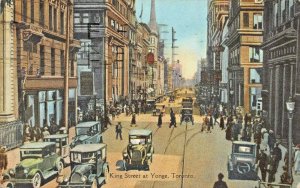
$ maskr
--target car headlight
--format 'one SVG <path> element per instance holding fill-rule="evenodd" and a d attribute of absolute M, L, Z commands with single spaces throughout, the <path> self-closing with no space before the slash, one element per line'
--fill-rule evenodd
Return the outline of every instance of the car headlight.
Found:
<path fill-rule="evenodd" d="M 81 179 L 82 182 L 86 182 L 87 181 L 87 177 L 86 176 L 82 176 Z"/>
<path fill-rule="evenodd" d="M 70 181 L 69 180 L 68 176 L 67 178 L 66 176 L 63 181 L 66 182 Z"/>
<path fill-rule="evenodd" d="M 123 153 L 123 156 L 126 157 L 128 156 L 128 153 Z"/>
<path fill-rule="evenodd" d="M 15 171 L 12 169 L 10 169 L 9 172 L 10 175 L 15 175 Z"/>
<path fill-rule="evenodd" d="M 28 169 L 24 169 L 24 173 L 27 174 L 29 173 Z"/>

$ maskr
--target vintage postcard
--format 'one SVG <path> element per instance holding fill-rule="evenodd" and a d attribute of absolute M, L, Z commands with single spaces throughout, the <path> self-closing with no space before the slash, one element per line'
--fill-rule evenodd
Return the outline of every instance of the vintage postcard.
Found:
<path fill-rule="evenodd" d="M 7 188 L 163 188 L 300 188 L 300 7 L 300 0 L 0 0 L 0 187 Z"/>

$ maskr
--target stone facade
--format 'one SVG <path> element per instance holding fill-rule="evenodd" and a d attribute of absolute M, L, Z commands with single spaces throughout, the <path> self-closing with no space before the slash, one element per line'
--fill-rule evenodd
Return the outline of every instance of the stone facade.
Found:
<path fill-rule="evenodd" d="M 298 62 L 300 53 L 298 48 L 300 40 L 299 18 L 300 6 L 298 2 L 290 1 L 278 1 L 278 2 L 267 0 L 269 1 L 265 1 L 264 18 L 264 41 L 263 45 L 264 55 L 264 63 L 263 96 L 263 109 L 267 112 L 267 117 L 269 121 L 270 128 L 273 129 L 277 137 L 282 139 L 283 143 L 287 143 L 288 133 L 288 116 L 286 108 L 286 103 L 289 97 L 291 97 L 296 101 L 296 105 L 293 126 L 293 136 L 294 144 L 300 143 L 300 129 L 297 123 L 299 120 L 300 109 L 299 104 L 300 100 L 299 73 L 299 66 Z"/>

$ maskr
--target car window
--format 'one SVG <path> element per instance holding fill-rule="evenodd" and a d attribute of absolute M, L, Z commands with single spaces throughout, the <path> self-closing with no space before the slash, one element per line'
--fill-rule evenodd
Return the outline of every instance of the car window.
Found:
<path fill-rule="evenodd" d="M 79 153 L 72 153 L 71 155 L 71 159 L 72 161 L 77 163 L 81 163 L 81 154 Z"/>
<path fill-rule="evenodd" d="M 253 154 L 254 152 L 254 148 L 253 146 L 241 145 L 235 145 L 234 148 L 234 153 L 249 154 Z"/>

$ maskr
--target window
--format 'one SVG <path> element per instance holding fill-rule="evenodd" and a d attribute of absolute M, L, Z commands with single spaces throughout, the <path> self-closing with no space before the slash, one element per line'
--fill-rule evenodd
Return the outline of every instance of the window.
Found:
<path fill-rule="evenodd" d="M 64 32 L 64 26 L 65 28 L 64 23 L 64 12 L 61 12 L 60 21 L 60 34 L 62 34 L 63 36 Z"/>
<path fill-rule="evenodd" d="M 114 28 L 115 28 L 115 22 L 112 18 L 111 20 L 111 27 Z"/>
<path fill-rule="evenodd" d="M 80 15 L 80 13 L 74 13 L 74 23 L 77 24 L 82 23 Z"/>
<path fill-rule="evenodd" d="M 44 1 L 40 1 L 39 8 L 39 21 L 41 26 L 44 26 Z"/>
<path fill-rule="evenodd" d="M 53 15 L 53 11 L 52 13 L 53 9 L 52 6 L 49 6 L 49 29 L 52 30 L 53 30 L 53 16 L 52 18 Z"/>
<path fill-rule="evenodd" d="M 27 16 L 27 0 L 23 0 L 22 3 L 22 21 L 25 22 L 26 22 Z"/>
<path fill-rule="evenodd" d="M 61 69 L 61 76 L 64 76 L 64 50 L 62 50 L 60 51 L 60 55 Z"/>
<path fill-rule="evenodd" d="M 278 25 L 278 19 L 279 21 L 278 16 L 278 4 L 277 1 L 274 5 L 274 26 L 277 27 Z"/>
<path fill-rule="evenodd" d="M 44 63 L 44 46 L 41 45 L 40 48 L 40 75 L 44 75 L 44 66 L 45 68 Z"/>
<path fill-rule="evenodd" d="M 31 17 L 31 23 L 34 23 L 34 0 L 31 0 L 31 13 L 30 11 Z"/>
<path fill-rule="evenodd" d="M 294 17 L 294 0 L 289 0 L 289 6 L 290 14 L 290 18 Z"/>
<path fill-rule="evenodd" d="M 249 62 L 252 63 L 261 63 L 263 60 L 263 51 L 258 47 L 249 47 Z"/>
<path fill-rule="evenodd" d="M 249 13 L 243 13 L 243 27 L 248 28 L 249 26 Z"/>
<path fill-rule="evenodd" d="M 55 75 L 55 49 L 53 48 L 51 48 L 51 74 L 52 76 Z"/>
<path fill-rule="evenodd" d="M 262 68 L 250 68 L 250 83 L 253 84 L 259 84 L 263 82 L 261 82 L 262 74 Z"/>
<path fill-rule="evenodd" d="M 256 29 L 262 29 L 263 25 L 262 27 L 262 14 L 254 14 L 254 19 L 253 28 Z"/>
<path fill-rule="evenodd" d="M 54 31 L 57 32 L 57 10 L 58 9 L 54 8 Z"/>
<path fill-rule="evenodd" d="M 83 15 L 82 22 L 85 23 L 89 23 L 89 13 L 83 13 Z"/>
<path fill-rule="evenodd" d="M 258 99 L 261 98 L 261 88 L 256 88 L 252 87 L 251 89 L 250 87 L 250 105 L 252 110 L 255 110 L 256 108 Z"/>

